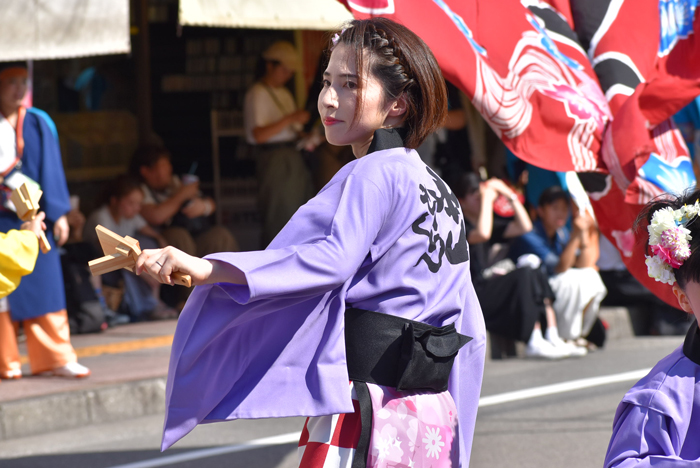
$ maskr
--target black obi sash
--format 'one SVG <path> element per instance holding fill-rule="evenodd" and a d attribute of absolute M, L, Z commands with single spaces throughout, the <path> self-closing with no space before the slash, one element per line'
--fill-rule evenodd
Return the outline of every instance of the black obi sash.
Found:
<path fill-rule="evenodd" d="M 353 381 L 360 407 L 362 429 L 351 468 L 365 468 L 368 454 L 372 427 L 372 406 L 367 383 L 371 383 L 395 388 L 400 391 L 417 390 L 437 393 L 447 390 L 450 372 L 459 349 L 473 339 L 457 332 L 454 324 L 436 327 L 386 314 L 352 308 L 347 308 L 345 314 L 345 331 L 346 353 L 349 377 Z"/>

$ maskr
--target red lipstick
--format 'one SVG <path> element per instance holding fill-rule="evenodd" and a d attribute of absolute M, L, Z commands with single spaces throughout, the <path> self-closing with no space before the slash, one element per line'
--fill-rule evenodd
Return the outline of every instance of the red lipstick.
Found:
<path fill-rule="evenodd" d="M 336 124 L 342 122 L 341 120 L 335 119 L 330 117 L 326 117 L 325 119 L 324 117 L 323 124 L 327 126 L 328 126 Z"/>

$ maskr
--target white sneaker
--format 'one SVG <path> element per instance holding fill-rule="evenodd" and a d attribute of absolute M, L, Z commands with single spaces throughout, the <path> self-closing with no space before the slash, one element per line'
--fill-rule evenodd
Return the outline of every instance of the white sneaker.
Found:
<path fill-rule="evenodd" d="M 572 342 L 568 342 L 563 340 L 557 336 L 549 337 L 548 341 L 554 346 L 558 348 L 567 353 L 568 356 L 575 357 L 581 357 L 587 355 L 588 352 L 586 347 L 581 347 Z"/>
<path fill-rule="evenodd" d="M 70 362 L 64 366 L 56 368 L 46 372 L 42 373 L 42 375 L 49 375 L 62 377 L 75 378 L 84 378 L 89 376 L 91 372 L 88 368 L 76 362 Z"/>
<path fill-rule="evenodd" d="M 551 343 L 543 339 L 528 343 L 526 350 L 526 356 L 531 358 L 554 359 L 561 359 L 569 356 L 566 351 L 555 346 Z"/>
<path fill-rule="evenodd" d="M 0 379 L 19 379 L 22 377 L 22 373 L 21 369 L 11 369 L 11 370 L 0 373 Z"/>

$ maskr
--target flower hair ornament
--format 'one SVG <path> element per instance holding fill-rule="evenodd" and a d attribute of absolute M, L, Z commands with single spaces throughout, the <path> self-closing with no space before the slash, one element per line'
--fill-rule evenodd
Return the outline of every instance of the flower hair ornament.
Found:
<path fill-rule="evenodd" d="M 648 227 L 649 237 L 649 245 L 654 256 L 646 256 L 645 262 L 648 269 L 648 275 L 658 281 L 672 285 L 676 280 L 673 269 L 678 268 L 690 257 L 690 251 L 689 242 L 692 238 L 686 225 L 700 214 L 700 200 L 689 206 L 685 205 L 679 209 L 673 210 L 670 206 L 655 211 Z"/>
<path fill-rule="evenodd" d="M 342 35 L 346 30 L 346 28 L 344 28 L 339 32 L 341 33 L 336 33 L 332 36 L 331 41 L 334 47 L 337 46 L 338 43 Z"/>

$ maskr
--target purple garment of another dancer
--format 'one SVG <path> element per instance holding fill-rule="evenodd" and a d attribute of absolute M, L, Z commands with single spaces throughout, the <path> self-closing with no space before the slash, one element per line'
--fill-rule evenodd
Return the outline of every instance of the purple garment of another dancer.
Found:
<path fill-rule="evenodd" d="M 700 467 L 700 360 L 700 330 L 697 325 L 693 324 L 683 345 L 664 358 L 626 394 L 616 412 L 613 427 L 613 433 L 604 464 L 605 468 L 650 467 Z"/>
<path fill-rule="evenodd" d="M 482 314 L 470 278 L 465 228 L 459 203 L 444 182 L 425 165 L 415 151 L 401 148 L 376 151 L 343 167 L 315 198 L 303 205 L 265 251 L 214 254 L 206 257 L 235 266 L 245 274 L 248 286 L 220 283 L 196 287 L 179 318 L 172 348 L 166 394 L 166 414 L 162 446 L 165 450 L 199 424 L 241 418 L 312 416 L 353 412 L 345 354 L 343 313 L 348 306 L 390 314 L 438 326 L 454 322 L 458 332 L 474 338 L 458 352 L 448 386 L 457 404 L 460 429 L 460 465 L 468 466 L 483 373 L 485 350 L 485 330 Z"/>

